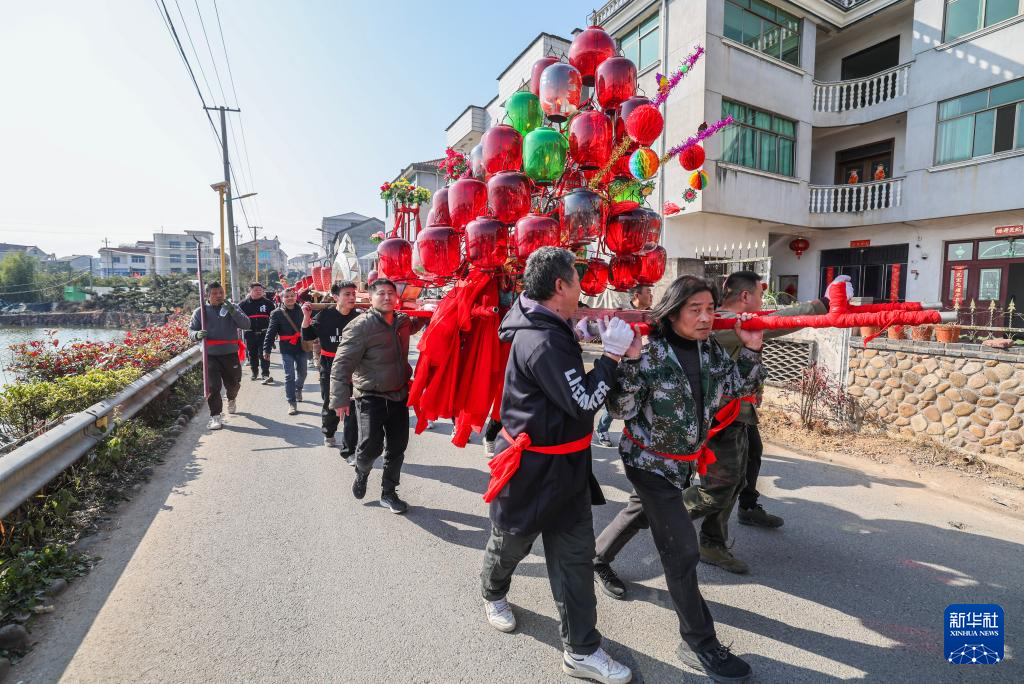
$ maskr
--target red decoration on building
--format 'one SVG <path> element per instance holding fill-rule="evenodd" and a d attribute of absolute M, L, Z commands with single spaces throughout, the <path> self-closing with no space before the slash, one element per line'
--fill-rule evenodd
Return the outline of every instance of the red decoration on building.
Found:
<path fill-rule="evenodd" d="M 511 171 L 496 173 L 487 181 L 487 197 L 491 214 L 501 222 L 510 225 L 530 212 L 531 204 L 531 181 L 524 173 Z"/>
<path fill-rule="evenodd" d="M 835 267 L 830 266 L 826 267 L 825 274 L 825 282 L 826 286 L 831 285 L 835 278 Z"/>
<path fill-rule="evenodd" d="M 484 270 L 493 270 L 501 268 L 506 262 L 508 258 L 508 230 L 502 222 L 494 218 L 488 217 L 480 217 L 469 223 L 466 227 L 466 258 L 476 268 Z"/>
<path fill-rule="evenodd" d="M 530 254 L 541 247 L 550 246 L 556 247 L 560 245 L 560 227 L 558 221 L 549 216 L 531 213 L 517 221 L 515 227 L 515 248 L 517 257 L 520 261 L 525 263 Z"/>
<path fill-rule="evenodd" d="M 595 85 L 595 74 L 597 69 L 603 62 L 616 54 L 616 47 L 613 39 L 601 26 L 590 26 L 575 36 L 569 48 L 568 57 L 570 63 L 579 70 L 583 78 L 583 85 L 591 86 Z"/>
<path fill-rule="evenodd" d="M 799 260 L 802 255 L 809 247 L 809 241 L 802 237 L 798 237 L 789 243 L 789 247 L 796 255 Z"/>
<path fill-rule="evenodd" d="M 694 145 L 687 148 L 680 153 L 678 158 L 681 166 L 688 171 L 694 171 L 700 168 L 705 163 L 705 152 L 702 146 L 698 145 Z"/>
<path fill-rule="evenodd" d="M 594 258 L 586 261 L 586 269 L 583 275 L 580 279 L 581 291 L 585 294 L 591 296 L 596 296 L 604 292 L 607 287 L 610 274 L 608 264 L 599 259 Z"/>
<path fill-rule="evenodd" d="M 609 218 L 605 233 L 605 246 L 617 255 L 628 255 L 638 253 L 647 242 L 648 232 L 648 219 L 645 211 L 639 208 L 629 210 L 619 213 Z"/>
<path fill-rule="evenodd" d="M 454 229 L 448 226 L 433 226 L 425 229 L 419 233 L 416 240 L 417 248 L 421 265 L 426 272 L 433 276 L 449 277 L 454 274 L 461 262 L 460 240 L 459 235 Z"/>
<path fill-rule="evenodd" d="M 626 291 L 638 285 L 638 280 L 641 270 L 641 261 L 639 256 L 631 254 L 626 255 L 617 255 L 612 257 L 609 264 L 610 276 L 610 284 L 613 289 L 617 291 Z"/>
<path fill-rule="evenodd" d="M 484 182 L 473 178 L 464 178 L 457 181 L 448 188 L 448 206 L 451 225 L 455 230 L 461 232 L 470 221 L 486 212 L 487 200 L 487 187 Z"/>
<path fill-rule="evenodd" d="M 891 268 L 890 281 L 890 301 L 895 302 L 899 301 L 901 273 L 901 264 L 893 264 Z"/>
<path fill-rule="evenodd" d="M 548 66 L 559 61 L 558 57 L 550 56 L 546 56 L 537 60 L 532 67 L 530 85 L 530 92 L 539 97 L 540 95 L 540 83 L 541 75 Z"/>
<path fill-rule="evenodd" d="M 659 281 L 663 276 L 666 268 L 667 254 L 665 248 L 659 245 L 649 251 L 639 255 L 640 263 L 640 269 L 637 279 L 639 285 L 653 285 Z"/>
<path fill-rule="evenodd" d="M 574 116 L 569 125 L 569 154 L 582 170 L 593 170 L 603 168 L 611 157 L 613 129 L 611 121 L 607 115 L 597 111 L 584 111 Z"/>
<path fill-rule="evenodd" d="M 504 124 L 498 124 L 485 131 L 481 138 L 483 167 L 487 178 L 502 171 L 519 171 L 522 166 L 522 135 L 511 126 Z"/>
<path fill-rule="evenodd" d="M 602 62 L 598 67 L 595 74 L 595 97 L 600 107 L 606 111 L 613 110 L 635 95 L 637 70 L 635 64 L 625 57 L 613 56 Z"/>
<path fill-rule="evenodd" d="M 664 120 L 660 111 L 651 104 L 642 104 L 633 109 L 626 119 L 626 130 L 629 137 L 642 146 L 649 146 L 654 143 L 663 130 Z"/>
<path fill-rule="evenodd" d="M 412 273 L 412 243 L 405 239 L 394 237 L 385 240 L 378 245 L 377 250 L 379 258 L 378 271 L 381 277 L 393 280 L 408 280 Z"/>
<path fill-rule="evenodd" d="M 606 218 L 606 204 L 602 197 L 597 193 L 585 188 L 580 188 L 572 191 L 563 196 L 560 203 L 560 222 L 562 233 L 567 244 L 574 246 L 581 245 L 599 238 L 604 231 Z"/>

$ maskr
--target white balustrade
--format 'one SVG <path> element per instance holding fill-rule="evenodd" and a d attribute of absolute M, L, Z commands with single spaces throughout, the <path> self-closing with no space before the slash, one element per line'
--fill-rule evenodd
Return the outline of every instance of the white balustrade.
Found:
<path fill-rule="evenodd" d="M 877 210 L 901 206 L 902 184 L 904 179 L 901 177 L 865 183 L 821 186 L 810 186 L 809 212 L 814 213 L 854 213 Z"/>
<path fill-rule="evenodd" d="M 841 112 L 858 109 L 863 109 L 907 94 L 910 69 L 911 64 L 907 63 L 865 78 L 826 83 L 814 82 L 813 109 L 818 112 Z"/>

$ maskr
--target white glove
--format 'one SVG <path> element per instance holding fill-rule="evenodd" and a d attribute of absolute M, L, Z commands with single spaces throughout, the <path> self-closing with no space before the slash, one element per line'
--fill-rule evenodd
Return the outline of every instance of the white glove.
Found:
<path fill-rule="evenodd" d="M 598 321 L 599 330 L 605 352 L 612 355 L 621 356 L 627 351 L 634 338 L 634 331 L 626 322 L 619 318 L 614 317 L 610 319 L 606 318 L 602 321 Z"/>
<path fill-rule="evenodd" d="M 589 329 L 589 319 L 582 317 L 574 327 L 578 341 L 590 341 L 593 337 Z"/>
<path fill-rule="evenodd" d="M 833 283 L 838 282 L 844 282 L 845 284 L 846 295 L 848 300 L 852 299 L 855 295 L 854 294 L 854 289 L 849 275 L 840 275 L 833 280 Z"/>

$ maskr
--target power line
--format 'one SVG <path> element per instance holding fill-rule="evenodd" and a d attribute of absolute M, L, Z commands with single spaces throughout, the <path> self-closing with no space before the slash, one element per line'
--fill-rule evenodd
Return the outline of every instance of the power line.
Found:
<path fill-rule="evenodd" d="M 186 20 L 180 7 L 178 0 L 174 0 L 182 25 L 196 61 L 197 66 L 211 98 L 211 100 L 215 99 L 215 95 L 207 77 L 197 50 L 193 40 Z"/>
<path fill-rule="evenodd" d="M 194 0 L 205 41 L 207 45 L 215 75 L 221 94 L 223 102 L 227 102 L 226 96 L 213 53 L 212 48 L 205 25 L 201 10 L 199 6 L 198 0 Z M 237 98 L 236 97 L 235 108 L 238 108 Z"/>
<path fill-rule="evenodd" d="M 63 287 L 77 280 L 82 276 L 91 273 L 91 268 L 89 269 L 84 269 L 78 272 L 69 280 L 62 283 L 49 285 L 39 288 L 25 290 L 7 291 L 0 291 L 0 296 L 4 295 L 25 294 L 40 292 L 42 292 L 56 288 Z"/>

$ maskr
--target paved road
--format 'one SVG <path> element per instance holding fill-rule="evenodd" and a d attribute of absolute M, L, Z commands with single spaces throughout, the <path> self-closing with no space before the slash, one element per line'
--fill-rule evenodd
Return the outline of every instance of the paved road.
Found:
<path fill-rule="evenodd" d="M 568 682 L 559 669 L 558 630 L 539 545 L 521 567 L 510 593 L 521 626 L 514 635 L 499 634 L 484 623 L 477 577 L 489 522 L 480 495 L 488 478 L 479 445 L 460 451 L 448 443 L 448 423 L 412 440 L 400 492 L 413 506 L 407 516 L 395 516 L 378 506 L 379 468 L 371 477 L 368 498 L 359 503 L 350 496 L 352 470 L 322 444 L 312 373 L 300 416 L 287 417 L 282 387 L 244 383 L 238 413 L 222 432 L 205 433 L 205 415 L 191 425 L 164 466 L 91 547 L 103 559 L 90 575 L 75 582 L 33 634 L 39 645 L 12 673 L 10 681 L 125 682 Z M 1022 579 L 1024 528 L 1020 521 L 947 498 L 912 481 L 881 475 L 877 465 L 833 465 L 769 447 L 762 481 L 770 509 L 786 516 L 787 526 L 771 533 L 735 525 L 735 552 L 752 563 L 753 573 L 743 578 L 703 565 L 699 573 L 722 639 L 750 660 L 760 682 L 824 682 L 860 679 L 879 682 L 1024 681 L 1020 661 L 1011 657 L 996 667 L 953 667 L 943 661 L 942 612 L 949 603 L 998 603 L 1005 609 L 1011 646 L 1024 634 Z M 618 565 L 633 600 L 618 602 L 599 594 L 599 624 L 610 652 L 633 667 L 638 682 L 707 682 L 676 663 L 677 627 L 654 546 L 646 533 L 625 550 Z M 595 468 L 611 503 L 595 509 L 595 524 L 602 527 L 624 503 L 629 489 L 614 450 L 595 448 Z"/>

